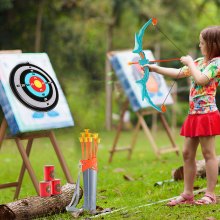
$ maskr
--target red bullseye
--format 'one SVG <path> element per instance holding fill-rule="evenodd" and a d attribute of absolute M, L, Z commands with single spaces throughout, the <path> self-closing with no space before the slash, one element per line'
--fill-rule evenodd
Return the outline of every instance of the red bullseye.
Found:
<path fill-rule="evenodd" d="M 46 88 L 44 81 L 40 78 L 36 76 L 34 76 L 30 78 L 30 84 L 33 89 L 38 92 L 44 92 Z"/>

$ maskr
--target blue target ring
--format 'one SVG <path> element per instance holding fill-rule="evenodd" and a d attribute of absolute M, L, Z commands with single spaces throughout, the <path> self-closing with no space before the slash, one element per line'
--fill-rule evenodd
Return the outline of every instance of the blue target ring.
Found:
<path fill-rule="evenodd" d="M 34 89 L 31 85 L 29 86 L 27 86 L 27 88 L 30 92 L 36 96 L 41 97 L 43 97 L 48 96 L 50 89 L 48 83 L 47 85 L 47 81 L 44 77 L 37 73 L 29 72 L 25 77 L 25 83 L 26 85 L 30 84 L 30 81 L 31 77 L 35 76 L 41 79 L 44 83 L 46 87 L 46 88 L 43 92 L 39 92 Z"/>

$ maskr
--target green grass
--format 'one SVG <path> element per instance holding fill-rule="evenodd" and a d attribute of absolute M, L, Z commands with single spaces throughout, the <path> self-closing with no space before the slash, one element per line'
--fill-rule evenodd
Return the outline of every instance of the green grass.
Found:
<path fill-rule="evenodd" d="M 166 183 L 161 186 L 154 186 L 155 182 L 171 179 L 171 171 L 176 168 L 182 165 L 182 157 L 172 153 L 163 154 L 160 159 L 157 159 L 149 142 L 144 133 L 140 132 L 131 160 L 127 160 L 127 152 L 118 152 L 114 155 L 112 164 L 108 164 L 109 152 L 112 146 L 115 132 L 100 132 L 101 142 L 99 146 L 98 157 L 98 174 L 97 197 L 97 205 L 106 208 L 113 208 L 114 210 L 124 208 L 123 210 L 114 213 L 99 217 L 97 219 L 159 219 L 204 219 L 211 216 L 220 220 L 220 205 L 205 206 L 199 207 L 195 206 L 167 207 L 165 202 L 143 207 L 138 207 L 148 204 L 167 199 L 178 195 L 182 192 L 183 186 L 183 181 Z M 66 181 L 49 140 L 50 139 L 35 139 L 30 157 L 31 162 L 39 181 L 43 179 L 43 166 L 46 164 L 55 164 L 56 178 L 61 178 L 62 184 L 66 184 Z M 74 180 L 77 178 L 78 169 L 78 165 L 81 155 L 80 143 L 78 141 L 79 133 L 74 128 L 58 130 L 55 132 L 58 143 L 63 153 Z M 22 161 L 14 142 L 5 140 L 0 152 L 0 177 L 1 183 L 16 181 Z M 28 196 L 37 195 L 28 175 L 26 172 L 20 195 L 20 199 Z M 15 188 L 9 188 L 0 190 L 0 203 L 7 203 L 12 201 Z M 154 136 L 158 146 L 169 146 L 169 141 L 164 131 L 158 131 Z M 123 132 L 120 138 L 119 146 L 128 146 L 131 139 L 132 132 Z M 69 213 L 64 213 L 41 219 L 73 219 Z M 197 179 L 194 185 L 201 189 L 206 187 L 206 179 Z M 176 142 L 181 151 L 183 143 L 183 138 L 179 136 L 177 131 L 175 137 Z M 125 180 L 124 175 L 127 175 L 135 179 L 132 181 Z M 202 159 L 200 148 L 196 159 Z M 219 146 L 220 142 L 219 138 L 216 138 L 216 146 Z M 78 206 L 81 207 L 83 203 L 83 198 Z M 219 187 L 216 187 L 216 193 L 218 195 Z M 199 194 L 196 198 L 202 197 Z M 81 219 L 85 219 L 84 215 Z M 219 148 L 216 152 L 219 153 Z"/>

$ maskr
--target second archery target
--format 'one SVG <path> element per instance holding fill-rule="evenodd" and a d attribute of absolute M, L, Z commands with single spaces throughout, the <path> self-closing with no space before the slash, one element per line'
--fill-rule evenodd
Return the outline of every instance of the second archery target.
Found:
<path fill-rule="evenodd" d="M 37 66 L 29 63 L 22 63 L 15 66 L 11 71 L 9 80 L 10 86 L 13 92 L 17 99 L 27 107 L 33 110 L 38 111 L 49 111 L 53 109 L 57 104 L 59 97 L 58 91 L 55 83 L 51 77 L 44 70 Z"/>
<path fill-rule="evenodd" d="M 133 51 L 121 51 L 117 52 L 114 52 L 110 58 L 111 64 L 130 102 L 132 108 L 135 112 L 141 109 L 147 108 L 152 106 L 145 100 L 142 100 L 142 95 L 139 86 L 136 81 L 141 79 L 143 75 L 142 70 L 139 64 L 133 66 L 129 66 L 128 63 L 133 60 L 139 60 L 140 58 L 136 55 L 131 52 Z M 148 81 L 146 85 L 151 99 L 155 105 L 161 105 L 166 97 L 168 93 L 168 88 L 164 79 L 163 75 L 157 74 L 150 72 Z M 153 53 L 149 50 L 145 50 L 146 58 L 149 60 L 155 60 Z M 166 104 L 173 104 L 173 99 L 170 93 L 166 101 Z"/>

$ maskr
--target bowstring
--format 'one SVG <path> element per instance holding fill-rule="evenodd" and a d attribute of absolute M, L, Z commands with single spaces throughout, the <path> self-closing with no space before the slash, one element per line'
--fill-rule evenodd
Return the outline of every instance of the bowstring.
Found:
<path fill-rule="evenodd" d="M 155 25 L 155 27 L 157 30 L 158 31 L 162 34 L 163 34 L 166 39 L 181 53 L 181 55 L 185 55 L 186 53 L 179 47 L 174 43 L 175 42 L 171 40 L 158 26 L 159 25 Z"/>
<path fill-rule="evenodd" d="M 178 50 L 181 54 L 182 55 L 186 54 L 183 50 L 174 43 L 175 42 L 171 40 L 158 26 L 159 25 L 154 25 L 157 30 L 158 31 L 162 34 L 163 34 L 166 39 Z M 180 68 L 179 72 L 176 78 L 173 82 L 162 104 L 162 106 L 163 106 L 172 90 L 174 85 L 178 79 L 179 79 L 182 68 Z"/>
<path fill-rule="evenodd" d="M 168 97 L 171 92 L 171 90 L 172 90 L 175 83 L 176 83 L 176 79 L 177 81 L 179 77 L 181 72 L 182 68 L 180 68 L 179 72 L 176 78 L 173 82 L 164 100 L 162 104 L 163 106 Z"/>

